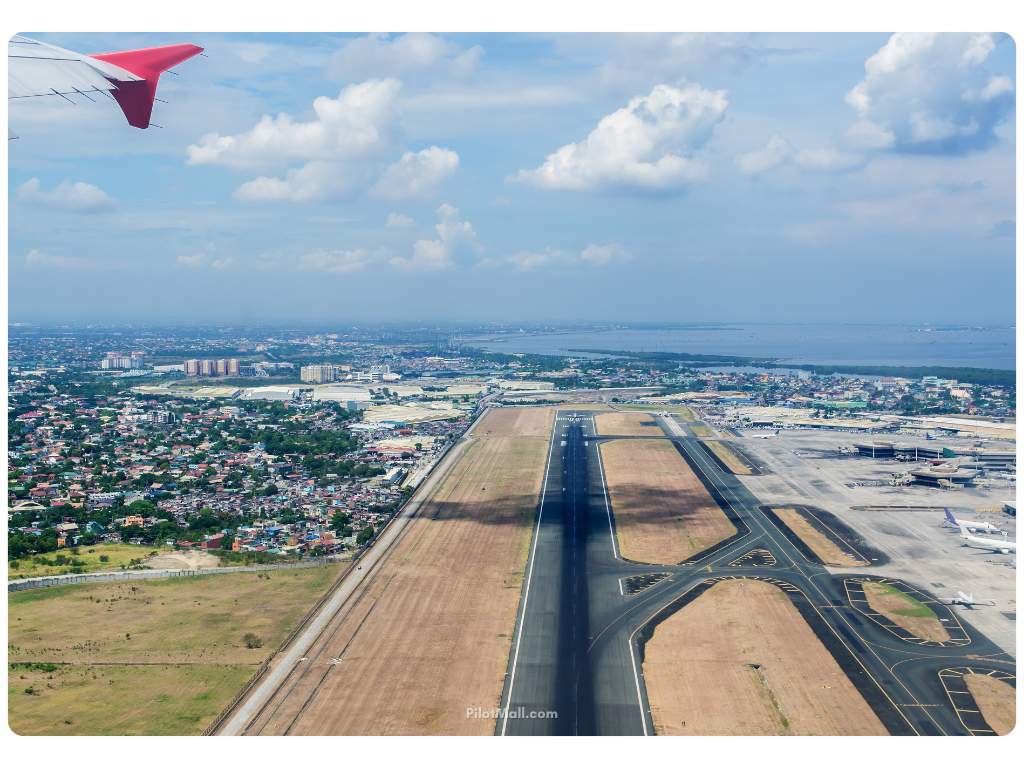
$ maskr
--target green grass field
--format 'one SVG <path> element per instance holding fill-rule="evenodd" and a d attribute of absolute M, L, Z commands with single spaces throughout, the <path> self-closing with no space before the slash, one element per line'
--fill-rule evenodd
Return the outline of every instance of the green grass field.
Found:
<path fill-rule="evenodd" d="M 872 585 L 888 593 L 899 596 L 916 607 L 912 609 L 900 610 L 891 611 L 895 614 L 916 618 L 929 618 L 938 619 L 937 615 L 929 608 L 911 596 L 903 592 L 892 585 L 887 583 L 871 582 Z"/>
<path fill-rule="evenodd" d="M 695 435 L 705 437 L 713 437 L 715 434 L 712 429 L 705 425 L 698 424 L 690 426 Z"/>
<path fill-rule="evenodd" d="M 55 552 L 42 555 L 30 556 L 8 563 L 8 580 L 14 579 L 67 574 L 72 572 L 72 568 L 78 568 L 80 572 L 89 572 L 113 570 L 119 570 L 123 564 L 127 568 L 132 560 L 143 559 L 155 553 L 174 552 L 167 547 L 147 546 L 138 546 L 126 544 L 100 544 L 88 547 L 63 548 Z M 78 567 L 69 563 L 57 565 L 55 561 L 58 556 L 84 563 Z M 109 559 L 105 562 L 100 560 L 101 556 L 105 556 Z"/>
<path fill-rule="evenodd" d="M 60 665 L 52 672 L 8 666 L 8 724 L 18 735 L 198 735 L 259 667 L 236 665 L 150 666 Z"/>
<path fill-rule="evenodd" d="M 201 732 L 266 658 L 285 639 L 349 564 L 256 573 L 247 572 L 122 582 L 102 582 L 8 593 L 9 722 L 14 732 L 26 734 L 189 734 Z M 249 648 L 243 638 L 250 632 L 262 639 L 261 647 Z"/>

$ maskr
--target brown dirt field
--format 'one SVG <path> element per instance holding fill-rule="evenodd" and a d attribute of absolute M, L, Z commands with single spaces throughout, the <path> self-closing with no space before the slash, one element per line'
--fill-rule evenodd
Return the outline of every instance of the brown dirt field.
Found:
<path fill-rule="evenodd" d="M 893 611 L 913 610 L 917 607 L 900 594 L 895 594 L 886 590 L 884 586 L 865 581 L 863 585 L 866 598 L 870 607 L 912 634 L 925 640 L 940 642 L 949 641 L 949 634 L 938 619 L 933 617 L 921 617 L 901 615 Z"/>
<path fill-rule="evenodd" d="M 656 423 L 652 414 L 648 413 L 626 412 L 611 412 L 599 414 L 595 419 L 598 435 L 658 436 L 663 436 L 664 432 Z"/>
<path fill-rule="evenodd" d="M 813 528 L 797 510 L 792 508 L 772 508 L 773 512 L 805 543 L 828 565 L 843 567 L 855 567 L 870 564 L 865 560 L 853 553 L 848 554 L 841 544 L 835 543 L 828 537 Z"/>
<path fill-rule="evenodd" d="M 602 444 L 600 448 L 621 556 L 627 559 L 651 564 L 675 564 L 735 534 L 735 528 L 673 445 L 666 441 L 619 440 Z"/>
<path fill-rule="evenodd" d="M 146 559 L 143 564 L 155 569 L 187 569 L 191 570 L 207 568 L 219 568 L 220 560 L 214 553 L 199 550 L 200 551 L 185 551 L 167 553 Z"/>
<path fill-rule="evenodd" d="M 752 580 L 722 581 L 658 626 L 646 649 L 643 673 L 657 735 L 888 735 L 886 729 L 782 591 L 777 586 Z M 752 663 L 761 664 L 759 671 L 745 665 Z"/>
<path fill-rule="evenodd" d="M 481 440 L 467 450 L 419 520 L 411 528 L 317 659 L 316 674 L 299 684 L 272 717 L 261 723 L 262 734 L 281 733 L 298 716 L 290 732 L 295 735 L 490 735 L 494 721 L 465 718 L 466 707 L 494 708 L 499 704 L 549 444 L 554 409 L 494 409 L 474 431 Z M 343 658 L 342 663 L 332 667 L 305 711 L 299 711 L 313 693 L 327 658 Z"/>
<path fill-rule="evenodd" d="M 751 472 L 750 468 L 739 459 L 728 446 L 723 443 L 716 441 L 708 441 L 706 445 L 736 474 L 749 475 Z"/>
<path fill-rule="evenodd" d="M 965 683 L 974 697 L 983 716 L 997 735 L 1002 736 L 1009 734 L 1015 728 L 1016 716 L 1015 688 L 1007 683 L 987 675 L 975 674 L 964 675 Z"/>

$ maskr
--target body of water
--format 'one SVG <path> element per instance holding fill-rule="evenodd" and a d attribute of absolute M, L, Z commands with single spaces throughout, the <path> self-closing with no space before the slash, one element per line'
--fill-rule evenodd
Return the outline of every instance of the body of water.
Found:
<path fill-rule="evenodd" d="M 536 334 L 525 333 L 490 336 L 464 340 L 466 344 L 495 352 L 582 356 L 568 349 L 596 349 L 729 355 L 785 358 L 795 364 L 820 364 L 971 367 L 1016 370 L 1015 328 L 929 329 L 925 327 L 864 325 L 737 325 L 724 328 L 641 330 L 623 329 L 566 333 Z"/>

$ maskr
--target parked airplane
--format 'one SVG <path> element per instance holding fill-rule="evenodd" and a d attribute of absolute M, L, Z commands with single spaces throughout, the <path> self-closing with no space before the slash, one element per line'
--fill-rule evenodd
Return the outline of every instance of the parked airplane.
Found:
<path fill-rule="evenodd" d="M 948 508 L 944 508 L 945 512 L 945 517 L 943 524 L 949 523 L 956 527 L 965 526 L 970 529 L 984 531 L 990 533 L 1002 533 L 1002 531 L 997 525 L 988 522 L 959 519 L 954 517 Z"/>
<path fill-rule="evenodd" d="M 963 591 L 958 591 L 956 597 L 948 598 L 938 598 L 938 602 L 948 605 L 964 605 L 971 609 L 976 605 L 995 605 L 994 601 L 980 598 L 977 599 L 973 598 L 973 591 L 970 595 L 966 595 Z"/>
<path fill-rule="evenodd" d="M 17 35 L 9 42 L 8 56 L 9 68 L 9 99 L 56 95 L 71 101 L 69 97 L 80 96 L 93 100 L 89 94 L 110 96 L 119 104 L 130 125 L 142 129 L 149 128 L 158 83 L 161 73 L 182 62 L 201 53 L 205 49 L 187 44 L 101 54 L 84 55 Z M 9 128 L 8 138 L 18 138 Z"/>
<path fill-rule="evenodd" d="M 961 538 L 965 539 L 967 543 L 965 546 L 974 546 L 999 552 L 1005 554 L 1016 553 L 1016 542 L 1008 542 L 1008 536 L 1004 532 L 1004 540 L 993 539 L 971 536 L 965 526 L 960 524 Z"/>
<path fill-rule="evenodd" d="M 773 437 L 778 436 L 781 430 L 776 430 L 774 433 L 766 435 L 752 435 L 751 437 L 755 439 L 768 439 Z"/>

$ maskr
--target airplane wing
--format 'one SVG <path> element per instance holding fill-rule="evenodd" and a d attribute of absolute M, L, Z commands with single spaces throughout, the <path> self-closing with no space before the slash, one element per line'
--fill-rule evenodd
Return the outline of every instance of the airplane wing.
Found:
<path fill-rule="evenodd" d="M 149 127 L 157 87 L 161 73 L 202 52 L 203 48 L 188 44 L 102 54 L 84 55 L 16 35 L 9 42 L 9 99 L 51 95 L 67 96 L 106 92 L 118 102 L 130 125 L 144 130 Z"/>

